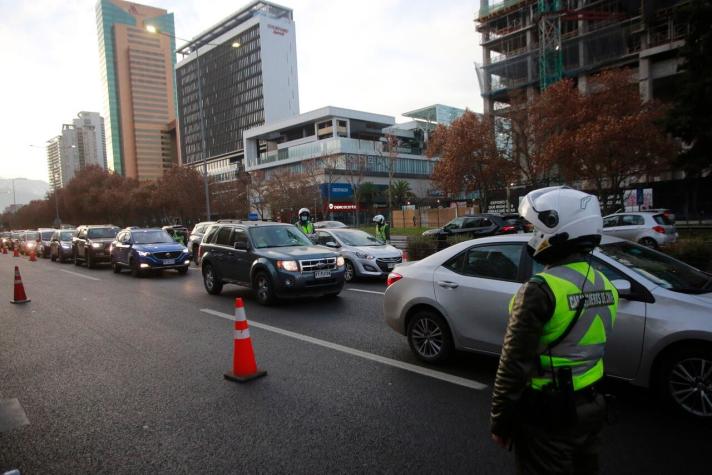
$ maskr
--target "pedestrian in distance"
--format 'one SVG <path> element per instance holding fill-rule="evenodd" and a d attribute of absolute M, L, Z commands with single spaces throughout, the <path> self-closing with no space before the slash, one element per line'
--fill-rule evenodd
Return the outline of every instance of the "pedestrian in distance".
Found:
<path fill-rule="evenodd" d="M 510 303 L 510 313 L 493 391 L 491 414 L 491 438 L 500 446 L 514 450 L 518 473 L 587 474 L 597 473 L 602 430 L 606 419 L 606 400 L 596 387 L 604 374 L 603 352 L 615 322 L 619 294 L 609 280 L 591 264 L 591 253 L 601 240 L 602 222 L 599 203 L 596 197 L 567 187 L 549 187 L 530 192 L 519 205 L 519 214 L 534 225 L 534 234 L 526 249 L 535 261 L 544 265 L 544 270 L 522 285 Z"/>
<path fill-rule="evenodd" d="M 374 216 L 373 220 L 376 224 L 376 237 L 385 243 L 389 243 L 391 238 L 390 233 L 390 226 L 386 221 L 384 216 L 379 214 L 379 215 Z"/>

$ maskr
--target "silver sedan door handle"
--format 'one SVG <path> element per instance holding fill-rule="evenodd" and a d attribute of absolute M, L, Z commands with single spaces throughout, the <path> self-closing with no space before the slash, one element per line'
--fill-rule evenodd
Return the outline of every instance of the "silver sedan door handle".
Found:
<path fill-rule="evenodd" d="M 459 284 L 449 281 L 438 281 L 438 285 L 444 288 L 454 289 L 458 287 L 460 285 Z"/>

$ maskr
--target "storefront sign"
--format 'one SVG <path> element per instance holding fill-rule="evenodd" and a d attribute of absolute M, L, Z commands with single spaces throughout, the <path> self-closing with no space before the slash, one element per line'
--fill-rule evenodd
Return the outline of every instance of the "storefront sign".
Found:
<path fill-rule="evenodd" d="M 356 204 L 352 203 L 329 203 L 327 208 L 331 211 L 355 211 L 359 209 L 359 208 Z"/>

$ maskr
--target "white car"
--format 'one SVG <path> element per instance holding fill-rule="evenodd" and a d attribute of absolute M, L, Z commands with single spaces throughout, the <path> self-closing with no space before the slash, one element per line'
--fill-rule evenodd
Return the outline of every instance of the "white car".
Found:
<path fill-rule="evenodd" d="M 402 262 L 402 251 L 391 245 L 387 244 L 370 234 L 360 230 L 343 228 L 337 229 L 316 229 L 317 243 L 335 250 L 339 251 L 344 258 L 346 267 L 345 279 L 348 283 L 357 277 L 368 277 L 385 278 L 394 267 Z"/>
<path fill-rule="evenodd" d="M 642 212 L 621 212 L 606 216 L 603 220 L 603 234 L 639 243 L 648 247 L 657 248 L 674 243 L 679 237 L 673 219 L 667 213 L 656 211 L 644 211 Z"/>

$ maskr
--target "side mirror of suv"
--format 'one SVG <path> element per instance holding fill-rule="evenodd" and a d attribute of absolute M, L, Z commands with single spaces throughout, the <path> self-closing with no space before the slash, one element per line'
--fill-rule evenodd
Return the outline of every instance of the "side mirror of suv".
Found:
<path fill-rule="evenodd" d="M 330 242 L 326 242 L 325 245 L 326 246 L 330 248 L 339 248 L 340 246 L 339 244 L 333 241 L 328 241 Z"/>

